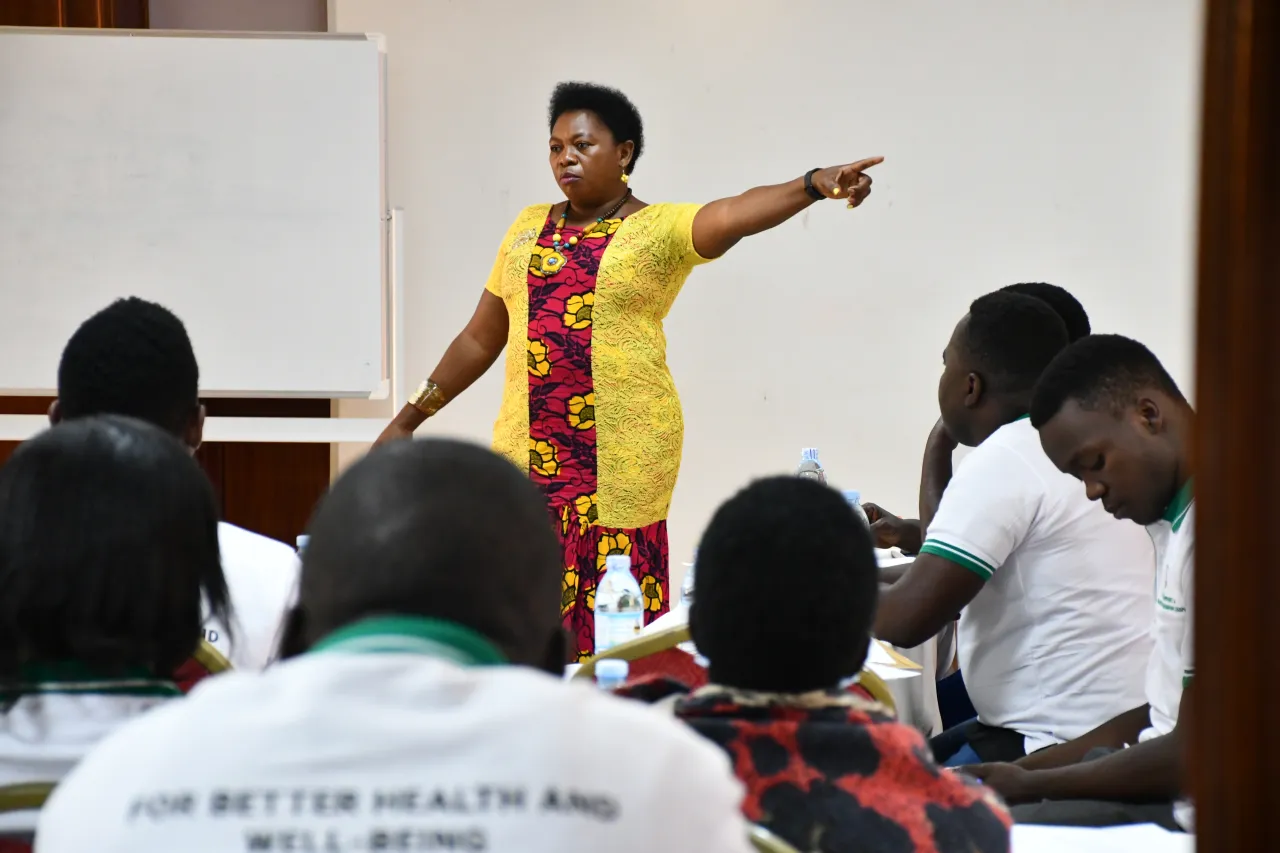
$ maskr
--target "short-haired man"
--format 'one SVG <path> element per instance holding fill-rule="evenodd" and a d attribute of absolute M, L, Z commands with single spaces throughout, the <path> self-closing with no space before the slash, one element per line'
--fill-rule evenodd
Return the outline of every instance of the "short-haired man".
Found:
<path fill-rule="evenodd" d="M 877 547 L 886 548 L 896 547 L 908 554 L 918 554 L 925 529 L 935 513 L 943 491 L 950 478 L 952 452 L 956 449 L 956 444 L 946 431 L 944 424 L 940 419 L 926 442 L 924 454 L 925 472 L 942 465 L 945 477 L 935 476 L 932 482 L 922 482 L 919 519 L 897 517 L 874 503 L 864 502 L 864 508 L 872 524 L 871 529 Z M 1077 298 L 1063 287 L 1045 282 L 1022 282 L 1005 286 L 996 292 L 1011 293 L 1033 297 L 1044 302 L 1058 314 L 1066 329 L 1069 343 L 1091 333 L 1091 325 L 1086 310 Z"/>
<path fill-rule="evenodd" d="M 118 300 L 83 322 L 64 347 L 58 370 L 58 398 L 49 409 L 52 423 L 103 414 L 125 415 L 149 422 L 178 437 L 194 452 L 201 444 L 205 413 L 198 396 L 199 370 L 192 345 L 181 319 L 160 305 L 137 298 Z M 298 561 L 291 547 L 228 523 L 219 523 L 219 548 L 234 615 L 231 627 L 210 616 L 206 623 L 205 638 L 238 669 L 263 669 L 272 657 L 281 623 L 297 581 Z"/>
<path fill-rule="evenodd" d="M 341 476 L 312 519 L 297 605 L 289 619 L 284 646 L 293 655 L 262 673 L 230 673 L 204 682 L 186 700 L 143 718 L 106 741 L 60 786 L 42 813 L 37 835 L 42 853 L 218 853 L 229 850 L 518 850 L 534 853 L 675 850 L 744 853 L 750 848 L 740 808 L 742 792 L 723 753 L 668 716 L 561 678 L 567 643 L 561 627 L 562 562 L 541 494 L 525 473 L 486 449 L 453 441 L 396 442 L 375 450 Z"/>
<path fill-rule="evenodd" d="M 1074 741 L 1010 765 L 985 765 L 971 769 L 1020 806 L 1014 810 L 1019 822 L 1088 825 L 1152 822 L 1175 829 L 1175 802 L 1181 791 L 1181 737 L 1192 691 L 1186 690 L 1194 674 L 1192 631 L 1194 556 L 1194 514 L 1190 451 L 1195 415 L 1190 405 L 1154 354 L 1140 343 L 1114 334 L 1085 337 L 1059 355 L 1041 377 L 1032 402 L 1031 418 L 1046 453 L 1058 469 L 1084 482 L 1083 492 L 1117 518 L 1146 526 L 1157 546 L 1158 560 L 1152 630 L 1156 642 L 1145 673 L 1145 701 Z M 1179 816 L 1185 826 L 1191 811 L 1184 807 Z"/>
<path fill-rule="evenodd" d="M 952 441 L 975 447 L 948 482 L 918 558 L 881 597 L 875 635 L 899 646 L 915 646 L 937 633 L 959 615 L 958 656 L 977 719 L 933 738 L 936 758 L 951 765 L 1012 759 L 1074 738 L 1141 702 L 1141 677 L 1151 646 L 1147 632 L 1154 556 L 1145 532 L 1112 520 L 1048 460 L 1027 417 L 1035 380 L 1068 341 L 1060 316 L 1042 300 L 1020 294 L 997 292 L 977 299 L 957 325 L 946 348 L 938 395 L 942 421 Z M 950 452 L 943 473 L 950 476 Z"/>

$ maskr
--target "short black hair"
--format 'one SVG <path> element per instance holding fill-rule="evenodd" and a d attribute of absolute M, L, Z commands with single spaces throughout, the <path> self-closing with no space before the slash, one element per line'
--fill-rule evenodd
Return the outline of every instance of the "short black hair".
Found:
<path fill-rule="evenodd" d="M 708 658 L 713 681 L 741 689 L 794 693 L 833 687 L 846 677 L 857 674 L 865 659 L 878 595 L 878 568 L 869 532 L 840 493 L 818 483 L 795 477 L 775 477 L 755 482 L 723 504 L 714 515 L 697 548 L 696 591 L 690 614 L 690 627 L 699 652 Z"/>
<path fill-rule="evenodd" d="M 552 92 L 548 112 L 549 130 L 554 128 L 556 121 L 567 112 L 588 111 L 593 112 L 609 130 L 617 143 L 631 141 L 634 146 L 632 157 L 625 169 L 626 174 L 631 174 L 642 153 L 644 144 L 643 124 L 639 111 L 628 97 L 617 89 L 593 83 L 571 82 L 560 82 Z"/>
<path fill-rule="evenodd" d="M 23 443 L 0 471 L 0 679 L 17 679 L 24 665 L 74 662 L 107 674 L 143 666 L 157 676 L 168 677 L 198 648 L 206 603 L 210 614 L 226 625 L 230 618 L 227 587 L 220 563 L 217 508 L 210 483 L 184 445 L 156 427 L 130 418 L 94 417 L 60 424 Z"/>
<path fill-rule="evenodd" d="M 486 448 L 454 440 L 430 439 L 398 442 L 376 448 L 342 475 L 320 504 L 308 526 L 309 541 L 303 555 L 298 616 L 305 624 L 291 628 L 296 636 L 281 645 L 284 655 L 294 654 L 341 627 L 377 615 L 421 616 L 455 622 L 481 633 L 510 655 L 530 656 L 521 662 L 539 663 L 553 634 L 559 639 L 563 571 L 560 549 L 543 495 L 524 472 Z"/>
<path fill-rule="evenodd" d="M 1087 313 L 1081 303 L 1069 292 L 1060 286 L 1044 282 L 1023 282 L 1005 286 L 1001 291 L 1029 296 L 1040 299 L 1050 305 L 1058 314 L 1065 324 L 1069 339 L 1072 342 L 1090 334 L 1091 326 Z"/>
<path fill-rule="evenodd" d="M 71 337 L 62 353 L 57 376 L 59 405 L 64 420 L 100 414 L 125 415 L 147 421 L 177 436 L 187 428 L 198 405 L 199 370 L 192 345 L 182 321 L 165 307 L 136 297 L 118 300 L 83 322 Z"/>
<path fill-rule="evenodd" d="M 1151 350 L 1138 341 L 1119 335 L 1087 335 L 1061 352 L 1044 371 L 1035 387 L 1030 410 L 1032 426 L 1038 429 L 1054 418 L 1068 400 L 1074 400 L 1083 408 L 1093 411 L 1104 409 L 1118 412 L 1135 401 L 1143 389 L 1155 389 L 1184 404 L 1185 398 L 1174 380 Z"/>
<path fill-rule="evenodd" d="M 1019 294 L 998 291 L 978 298 L 971 304 L 964 336 L 964 345 L 972 359 L 972 367 L 983 375 L 991 391 L 1004 394 L 1030 393 L 1041 372 L 1068 343 L 1066 327 L 1059 315 L 1043 300 Z"/>

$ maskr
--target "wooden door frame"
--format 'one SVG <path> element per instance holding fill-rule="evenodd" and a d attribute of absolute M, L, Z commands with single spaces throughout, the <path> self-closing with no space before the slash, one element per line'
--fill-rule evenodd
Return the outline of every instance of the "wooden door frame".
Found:
<path fill-rule="evenodd" d="M 1194 602 L 1196 674 L 1193 685 L 1194 710 L 1186 777 L 1197 806 L 1196 827 L 1200 851 L 1280 850 L 1280 826 L 1274 806 L 1280 802 L 1280 784 L 1272 779 L 1280 765 L 1280 688 L 1275 657 L 1280 650 L 1280 621 L 1273 606 L 1280 600 L 1280 570 L 1271 558 L 1270 539 L 1280 513 L 1280 306 L 1280 3 L 1275 0 L 1207 0 L 1200 197 L 1196 372 L 1197 439 L 1196 444 L 1197 567 Z"/>

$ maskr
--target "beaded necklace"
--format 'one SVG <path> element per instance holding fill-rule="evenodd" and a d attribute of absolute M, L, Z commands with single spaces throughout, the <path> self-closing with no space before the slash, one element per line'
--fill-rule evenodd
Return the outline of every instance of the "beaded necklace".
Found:
<path fill-rule="evenodd" d="M 567 241 L 563 239 L 562 232 L 565 227 L 570 209 L 570 204 L 567 200 L 564 210 L 555 226 L 553 236 L 553 248 L 559 252 L 567 247 L 576 247 L 579 241 L 578 236 L 570 236 Z M 627 189 L 620 201 L 608 212 L 596 218 L 595 224 L 583 230 L 582 238 L 590 236 L 591 230 L 601 225 L 605 221 L 614 217 L 631 197 L 631 190 Z"/>

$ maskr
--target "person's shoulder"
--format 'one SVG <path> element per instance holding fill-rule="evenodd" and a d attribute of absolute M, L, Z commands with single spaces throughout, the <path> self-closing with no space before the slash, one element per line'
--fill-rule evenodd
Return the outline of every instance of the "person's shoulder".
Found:
<path fill-rule="evenodd" d="M 513 235 L 532 227 L 539 227 L 545 221 L 553 206 L 551 203 L 540 203 L 527 206 L 520 211 L 515 218 L 509 230 Z"/>

